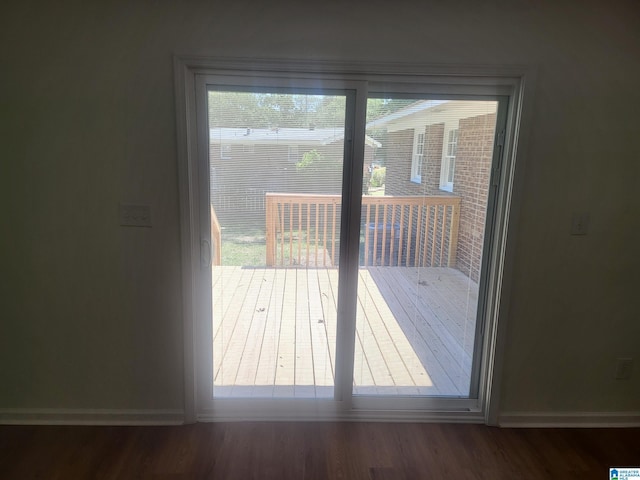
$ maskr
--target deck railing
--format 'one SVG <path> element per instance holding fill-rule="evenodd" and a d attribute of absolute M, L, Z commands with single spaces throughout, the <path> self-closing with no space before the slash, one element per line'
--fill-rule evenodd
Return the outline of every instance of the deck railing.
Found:
<path fill-rule="evenodd" d="M 214 209 L 212 204 L 210 208 L 211 224 L 211 230 L 212 252 L 212 265 L 217 266 L 221 265 L 221 247 L 222 243 L 221 232 L 221 227 Z"/>
<path fill-rule="evenodd" d="M 363 196 L 361 220 L 361 256 L 360 261 L 361 265 L 455 266 L 459 222 L 460 198 L 453 196 Z M 339 250 L 339 223 L 341 204 L 341 195 L 266 193 L 266 266 L 309 266 L 324 267 L 337 266 Z"/>

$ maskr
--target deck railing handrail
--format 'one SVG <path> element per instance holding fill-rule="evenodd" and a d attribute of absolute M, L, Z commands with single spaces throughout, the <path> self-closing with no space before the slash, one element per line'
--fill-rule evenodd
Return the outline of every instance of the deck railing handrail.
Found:
<path fill-rule="evenodd" d="M 436 195 L 432 196 L 362 196 L 363 250 L 360 263 L 367 265 L 455 266 L 459 223 L 460 198 L 452 195 Z M 324 267 L 336 266 L 339 236 L 339 213 L 341 202 L 341 195 L 321 194 L 266 193 L 266 266 L 285 266 L 300 265 Z"/>

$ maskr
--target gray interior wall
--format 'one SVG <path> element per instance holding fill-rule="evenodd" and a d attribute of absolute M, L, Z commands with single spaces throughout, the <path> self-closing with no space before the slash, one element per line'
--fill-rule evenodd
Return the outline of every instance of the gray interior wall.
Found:
<path fill-rule="evenodd" d="M 246 57 L 315 58 L 370 62 L 400 62 L 535 66 L 538 74 L 518 221 L 501 406 L 504 411 L 639 411 L 640 365 L 630 382 L 612 380 L 616 356 L 632 356 L 640 361 L 637 293 L 640 275 L 638 201 L 640 142 L 637 107 L 640 102 L 639 17 L 637 2 L 499 0 L 492 2 L 352 1 L 347 9 L 343 1 L 121 2 L 61 2 L 25 1 L 3 6 L 0 17 L 1 157 L 2 260 L 0 322 L 0 407 L 131 408 L 182 408 L 183 392 L 178 196 L 172 54 L 177 53 Z M 152 205 L 153 229 L 127 229 L 117 226 L 117 206 L 120 201 Z M 588 237 L 571 237 L 568 233 L 572 211 L 588 211 L 592 215 Z"/>

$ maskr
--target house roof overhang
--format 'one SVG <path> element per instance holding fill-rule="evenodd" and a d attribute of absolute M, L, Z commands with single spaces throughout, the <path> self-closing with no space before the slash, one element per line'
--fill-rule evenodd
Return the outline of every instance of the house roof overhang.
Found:
<path fill-rule="evenodd" d="M 210 143 L 241 144 L 246 144 L 297 145 L 320 146 L 329 145 L 344 140 L 344 129 L 338 128 L 325 128 L 315 129 L 293 128 L 257 129 L 247 128 L 236 128 L 216 127 L 210 129 Z M 365 141 L 368 146 L 377 148 L 381 147 L 381 143 L 366 135 Z"/>
<path fill-rule="evenodd" d="M 367 123 L 367 129 L 378 128 L 384 128 L 390 132 L 408 129 L 423 128 L 427 125 L 440 124 L 448 124 L 453 127 L 462 119 L 496 112 L 498 102 L 494 100 L 419 100 L 404 108 Z"/>
<path fill-rule="evenodd" d="M 424 112 L 431 109 L 434 109 L 450 102 L 450 100 L 422 100 L 414 103 L 393 113 L 389 114 L 367 123 L 366 127 L 367 129 L 374 128 L 378 128 L 386 125 L 394 121 Z"/>

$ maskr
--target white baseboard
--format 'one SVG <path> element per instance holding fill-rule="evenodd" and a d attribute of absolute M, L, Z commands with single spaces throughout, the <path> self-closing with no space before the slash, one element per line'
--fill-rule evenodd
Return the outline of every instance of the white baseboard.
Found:
<path fill-rule="evenodd" d="M 184 410 L 131 410 L 109 409 L 0 409 L 0 424 L 5 425 L 126 425 L 130 426 L 141 425 L 184 425 Z"/>
<path fill-rule="evenodd" d="M 107 409 L 0 409 L 0 425 L 120 425 L 127 426 L 180 425 L 184 424 L 184 410 L 129 410 Z M 498 426 L 505 428 L 593 428 L 616 427 L 640 427 L 640 412 L 521 412 L 506 412 L 498 416 Z M 380 415 L 380 412 L 362 412 L 361 414 L 337 418 L 331 415 L 327 416 L 319 415 L 312 419 L 308 417 L 301 417 L 297 420 L 308 420 L 323 421 L 332 420 L 363 421 L 438 422 L 483 423 L 476 415 L 463 416 L 455 415 L 397 415 Z M 212 415 L 199 415 L 198 420 L 202 422 L 218 421 L 259 420 L 292 420 L 291 414 L 281 418 L 270 415 L 257 415 L 248 419 L 245 412 L 244 416 L 228 415 L 216 418 Z"/>
<path fill-rule="evenodd" d="M 199 414 L 196 421 L 200 423 L 237 422 L 350 422 L 402 423 L 413 423 L 482 424 L 482 417 L 468 417 L 433 415 L 410 416 L 392 415 L 370 415 L 366 414 L 338 416 L 291 416 L 281 417 L 269 415 L 221 415 Z"/>
<path fill-rule="evenodd" d="M 616 427 L 640 427 L 640 412 L 546 412 L 542 413 L 538 412 L 506 412 L 499 415 L 498 420 L 498 426 L 508 428 L 593 428 Z"/>
<path fill-rule="evenodd" d="M 312 412 L 308 410 L 292 408 L 288 410 L 279 410 L 266 407 L 259 409 L 231 408 L 233 407 L 222 408 L 218 407 L 215 411 L 206 410 L 197 415 L 197 422 L 236 422 L 240 421 L 269 422 L 379 422 L 406 423 L 464 423 L 483 424 L 483 414 L 476 412 L 447 412 L 371 410 L 360 410 L 343 412 L 327 410 L 319 410 Z"/>

